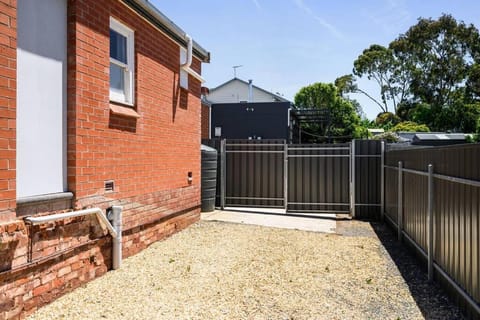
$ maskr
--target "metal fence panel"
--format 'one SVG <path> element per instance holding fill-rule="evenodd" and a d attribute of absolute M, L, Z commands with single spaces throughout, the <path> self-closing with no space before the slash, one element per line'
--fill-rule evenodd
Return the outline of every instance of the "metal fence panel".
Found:
<path fill-rule="evenodd" d="M 384 214 L 394 222 L 398 223 L 397 219 L 398 203 L 398 175 L 396 170 L 386 166 L 385 171 L 385 212 Z"/>
<path fill-rule="evenodd" d="M 427 221 L 428 187 L 428 176 L 421 176 L 406 172 L 403 178 L 403 228 L 416 243 L 426 250 L 427 246 Z"/>
<path fill-rule="evenodd" d="M 350 144 L 330 144 L 326 145 L 300 144 L 288 146 L 288 211 L 297 212 L 333 212 L 331 213 L 349 212 L 349 178 Z"/>
<path fill-rule="evenodd" d="M 380 218 L 381 196 L 381 165 L 382 141 L 370 140 L 354 140 L 354 156 L 355 166 L 354 170 L 355 192 L 355 217 L 361 219 L 376 220 Z"/>
<path fill-rule="evenodd" d="M 281 140 L 226 140 L 226 175 L 225 198 L 225 206 L 232 206 L 265 207 L 284 207 L 284 186 L 283 182 L 284 168 L 283 164 L 284 158 L 284 147 L 285 141 Z"/>
<path fill-rule="evenodd" d="M 480 299 L 480 234 L 480 167 L 478 163 L 480 156 L 480 144 L 465 145 L 407 150 L 395 150 L 386 153 L 386 168 L 385 213 L 393 222 L 397 224 L 396 215 L 395 194 L 398 194 L 396 175 L 398 161 L 402 161 L 405 169 L 403 175 L 403 203 L 404 207 L 403 222 L 404 231 L 423 253 L 427 252 L 427 205 L 428 191 L 426 172 L 429 164 L 433 164 L 433 259 L 436 266 L 436 275 L 449 291 L 457 298 L 464 302 L 464 310 L 468 313 L 480 317 L 479 307 Z M 470 298 L 474 301 L 467 307 L 466 303 Z"/>
<path fill-rule="evenodd" d="M 471 186 L 461 185 L 447 181 L 435 179 L 435 187 L 437 191 L 435 199 L 436 222 L 435 229 L 436 244 L 435 249 L 435 258 L 438 264 L 463 288 L 478 302 L 480 302 L 479 273 L 480 275 L 479 260 L 479 245 L 480 241 L 479 236 L 479 208 L 480 188 Z"/>

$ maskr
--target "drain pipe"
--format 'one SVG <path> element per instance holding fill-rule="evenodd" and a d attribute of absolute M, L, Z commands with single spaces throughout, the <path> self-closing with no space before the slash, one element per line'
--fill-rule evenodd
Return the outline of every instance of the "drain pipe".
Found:
<path fill-rule="evenodd" d="M 99 220 L 106 226 L 113 239 L 112 258 L 112 266 L 114 270 L 120 268 L 122 257 L 122 206 L 112 206 L 109 216 L 113 222 L 113 226 L 100 208 L 94 208 L 76 211 L 37 217 L 27 217 L 23 220 L 32 225 L 37 225 L 64 219 L 85 216 L 95 214 Z"/>
<path fill-rule="evenodd" d="M 112 221 L 113 227 L 116 232 L 116 235 L 112 235 L 113 238 L 112 267 L 115 270 L 121 268 L 122 256 L 122 206 L 112 206 L 108 216 L 109 220 Z"/>
<path fill-rule="evenodd" d="M 206 82 L 206 81 L 202 76 L 192 69 L 191 68 L 193 53 L 193 39 L 188 34 L 184 34 L 187 41 L 187 53 L 186 62 L 183 64 L 181 64 L 181 68 L 194 77 L 202 83 Z"/>

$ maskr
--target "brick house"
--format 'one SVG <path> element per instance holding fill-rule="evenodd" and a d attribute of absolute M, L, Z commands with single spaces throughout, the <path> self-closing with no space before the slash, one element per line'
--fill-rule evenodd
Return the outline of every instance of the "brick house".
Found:
<path fill-rule="evenodd" d="M 201 103 L 201 139 L 211 139 L 210 132 L 211 110 L 211 104 L 206 98 L 210 90 L 206 87 L 202 87 L 201 90 L 201 98 L 202 96 Z"/>
<path fill-rule="evenodd" d="M 95 207 L 105 210 L 113 205 L 123 206 L 123 256 L 127 257 L 140 251 L 152 243 L 188 226 L 200 218 L 201 62 L 208 63 L 211 55 L 146 0 L 0 0 L 0 319 L 18 318 L 29 314 L 59 296 L 108 271 L 112 264 L 112 239 L 93 215 L 32 226 L 24 221 L 25 216 L 40 216 Z"/>

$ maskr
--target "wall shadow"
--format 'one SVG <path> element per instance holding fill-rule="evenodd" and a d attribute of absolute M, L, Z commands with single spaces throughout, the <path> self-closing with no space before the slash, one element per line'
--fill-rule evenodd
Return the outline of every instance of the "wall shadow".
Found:
<path fill-rule="evenodd" d="M 180 109 L 188 110 L 189 93 L 189 89 L 185 89 L 180 86 L 180 74 L 175 72 L 174 73 L 172 88 L 172 122 L 175 122 L 175 120 L 177 108 L 182 108 Z"/>
<path fill-rule="evenodd" d="M 15 251 L 19 243 L 19 240 L 14 240 L 3 243 L 2 242 L 0 249 L 0 272 L 11 270 Z"/>
<path fill-rule="evenodd" d="M 417 257 L 410 251 L 406 245 L 397 240 L 397 233 L 387 225 L 379 222 L 371 222 L 370 224 L 375 233 L 404 279 L 417 305 L 426 319 L 464 319 L 459 309 L 450 301 L 445 292 L 437 283 L 428 283 L 428 278 L 426 266 L 421 265 Z"/>
<path fill-rule="evenodd" d="M 109 123 L 109 128 L 132 133 L 136 133 L 137 127 L 137 118 L 126 116 L 121 115 L 110 112 Z"/>

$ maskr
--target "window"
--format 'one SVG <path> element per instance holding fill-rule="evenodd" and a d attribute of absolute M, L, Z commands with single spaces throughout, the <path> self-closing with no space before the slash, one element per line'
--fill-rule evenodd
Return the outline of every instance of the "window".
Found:
<path fill-rule="evenodd" d="M 180 86 L 185 89 L 188 89 L 188 73 L 182 68 L 180 68 Z M 185 64 L 187 61 L 187 52 L 185 48 L 181 47 L 180 48 L 180 65 Z"/>
<path fill-rule="evenodd" d="M 112 18 L 110 18 L 110 100 L 126 104 L 133 105 L 134 101 L 134 31 Z"/>

